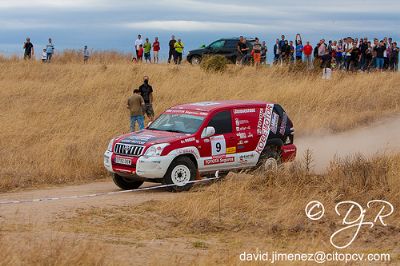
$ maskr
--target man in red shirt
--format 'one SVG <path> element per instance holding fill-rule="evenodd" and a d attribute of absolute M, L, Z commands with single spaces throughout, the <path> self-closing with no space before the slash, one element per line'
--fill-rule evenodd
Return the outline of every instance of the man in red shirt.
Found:
<path fill-rule="evenodd" d="M 310 42 L 306 42 L 308 43 L 303 47 L 303 52 L 305 56 L 305 61 L 308 69 L 311 69 L 312 67 L 312 59 L 311 55 L 312 57 L 313 48 L 310 44 Z"/>
<path fill-rule="evenodd" d="M 153 57 L 154 63 L 158 63 L 159 61 L 159 56 L 158 56 L 160 48 L 160 44 L 158 40 L 158 37 L 155 37 L 155 41 L 153 43 Z"/>

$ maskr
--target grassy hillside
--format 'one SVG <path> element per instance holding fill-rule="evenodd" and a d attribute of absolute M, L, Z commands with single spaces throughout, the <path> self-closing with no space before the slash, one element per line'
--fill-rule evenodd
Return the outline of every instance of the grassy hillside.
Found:
<path fill-rule="evenodd" d="M 42 64 L 38 62 L 24 62 L 16 60 L 0 60 L 0 191 L 41 184 L 71 182 L 97 179 L 106 175 L 102 165 L 102 155 L 111 137 L 128 131 L 129 125 L 126 104 L 127 97 L 132 93 L 132 88 L 140 86 L 143 75 L 148 75 L 155 91 L 155 112 L 159 113 L 169 106 L 181 103 L 208 100 L 237 99 L 253 99 L 274 101 L 282 104 L 294 122 L 298 136 L 314 131 L 340 131 L 359 126 L 400 111 L 400 75 L 391 73 L 337 75 L 333 80 L 325 81 L 316 76 L 302 73 L 293 74 L 281 69 L 261 69 L 232 67 L 224 74 L 203 73 L 199 68 L 186 65 L 179 66 L 157 65 L 130 65 L 125 58 L 106 65 L 100 60 L 87 65 L 61 60 L 53 64 Z"/>

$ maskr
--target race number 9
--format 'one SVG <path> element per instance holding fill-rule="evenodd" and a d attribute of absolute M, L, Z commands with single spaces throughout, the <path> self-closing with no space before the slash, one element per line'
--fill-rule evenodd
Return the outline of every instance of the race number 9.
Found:
<path fill-rule="evenodd" d="M 226 144 L 224 136 L 214 136 L 216 137 L 212 137 L 211 140 L 212 156 L 219 155 L 227 154 L 226 153 Z"/>

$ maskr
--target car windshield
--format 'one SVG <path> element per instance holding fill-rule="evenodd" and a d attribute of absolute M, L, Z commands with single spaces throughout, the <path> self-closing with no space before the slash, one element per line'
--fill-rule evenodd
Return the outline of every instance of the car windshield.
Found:
<path fill-rule="evenodd" d="M 153 130 L 176 132 L 190 134 L 196 133 L 204 120 L 204 117 L 192 115 L 184 114 L 163 114 L 158 118 L 150 125 L 148 129 Z"/>

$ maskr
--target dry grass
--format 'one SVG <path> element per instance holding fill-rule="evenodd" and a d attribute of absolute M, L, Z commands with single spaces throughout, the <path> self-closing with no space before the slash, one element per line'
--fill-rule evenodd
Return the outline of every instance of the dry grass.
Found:
<path fill-rule="evenodd" d="M 65 230 L 102 237 L 122 237 L 136 244 L 135 249 L 150 249 L 149 244 L 157 239 L 172 246 L 177 240 L 186 246 L 188 254 L 180 256 L 196 265 L 235 265 L 239 263 L 238 256 L 243 251 L 313 252 L 320 250 L 327 252 L 336 251 L 329 241 L 330 234 L 343 227 L 340 217 L 333 210 L 338 201 L 353 200 L 365 207 L 369 200 L 376 199 L 388 200 L 395 207 L 400 205 L 400 187 L 398 183 L 400 166 L 400 156 L 377 156 L 369 159 L 358 155 L 347 159 L 334 161 L 327 174 L 317 175 L 307 171 L 307 166 L 302 163 L 297 163 L 281 171 L 276 175 L 257 174 L 259 175 L 232 174 L 224 181 L 210 185 L 199 187 L 188 193 L 176 194 L 173 203 L 165 200 L 147 202 L 143 204 L 109 208 L 96 208 L 78 211 L 75 216 L 62 222 L 66 224 Z M 359 235 L 350 247 L 344 250 L 345 253 L 360 252 L 391 253 L 393 263 L 399 263 L 400 213 L 396 212 L 384 221 L 389 225 L 385 228 L 378 223 L 374 228 L 363 227 Z M 306 218 L 304 208 L 310 200 L 319 200 L 325 205 L 326 214 L 321 221 L 312 221 Z M 153 261 L 164 264 L 175 264 L 160 254 L 152 254 Z M 365 221 L 372 221 L 379 210 L 374 208 L 367 210 Z M 208 251 L 199 257 L 192 255 L 203 250 Z M 348 238 L 354 232 L 348 232 Z"/>
<path fill-rule="evenodd" d="M 197 67 L 185 65 L 179 67 L 163 65 L 128 64 L 127 57 L 109 54 L 102 56 L 106 59 L 93 60 L 88 66 L 81 64 L 74 51 L 55 60 L 53 64 L 44 64 L 37 62 L 25 62 L 14 59 L 0 60 L 0 191 L 43 184 L 59 184 L 97 179 L 107 175 L 102 165 L 102 155 L 110 138 L 128 131 L 128 113 L 126 107 L 126 100 L 133 88 L 139 86 L 144 75 L 148 75 L 155 90 L 155 112 L 159 113 L 169 106 L 181 103 L 208 100 L 235 99 L 253 99 L 274 101 L 282 104 L 293 120 L 298 134 L 304 134 L 317 130 L 339 131 L 369 123 L 374 120 L 400 111 L 400 75 L 391 73 L 344 75 L 339 74 L 331 81 L 321 80 L 319 76 L 302 73 L 292 74 L 283 69 L 255 69 L 251 67 L 237 68 L 232 66 L 223 74 L 213 73 L 205 73 Z"/>

